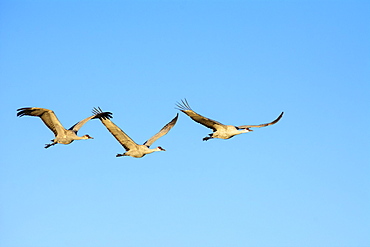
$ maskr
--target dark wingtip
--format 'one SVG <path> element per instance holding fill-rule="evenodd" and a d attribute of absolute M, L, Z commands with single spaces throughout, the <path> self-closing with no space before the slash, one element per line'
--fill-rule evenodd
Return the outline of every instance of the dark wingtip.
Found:
<path fill-rule="evenodd" d="M 283 111 L 271 124 L 274 124 L 278 122 L 278 120 L 279 122 L 282 117 L 284 113 Z"/>
<path fill-rule="evenodd" d="M 111 112 L 103 112 L 100 107 L 95 108 L 95 106 L 92 111 L 92 112 L 95 116 L 94 115 L 93 119 L 99 118 L 97 119 L 103 120 L 101 119 L 105 120 L 108 119 L 113 118 Z"/>
<path fill-rule="evenodd" d="M 95 116 L 94 119 L 97 118 L 105 120 L 113 118 L 112 115 L 112 113 L 110 112 L 102 112 L 104 113 L 100 113 Z"/>
<path fill-rule="evenodd" d="M 179 116 L 179 113 L 177 113 L 175 117 L 172 119 L 170 123 L 176 124 L 177 121 Z"/>
<path fill-rule="evenodd" d="M 177 102 L 176 105 L 175 109 L 179 110 L 183 112 L 187 110 L 192 110 L 189 104 L 186 99 L 187 98 L 185 98 L 180 101 L 182 102 Z"/>
<path fill-rule="evenodd" d="M 20 117 L 25 116 L 23 115 L 28 115 L 32 110 L 31 111 L 31 107 L 25 107 L 17 109 L 18 113 L 17 111 L 17 116 Z"/>

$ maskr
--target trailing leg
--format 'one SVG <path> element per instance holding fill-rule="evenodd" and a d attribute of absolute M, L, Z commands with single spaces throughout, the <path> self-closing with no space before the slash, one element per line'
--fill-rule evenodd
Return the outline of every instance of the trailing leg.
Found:
<path fill-rule="evenodd" d="M 209 137 L 205 137 L 204 136 L 203 141 L 208 141 L 209 139 L 213 139 L 212 134 L 209 134 Z"/>
<path fill-rule="evenodd" d="M 45 147 L 43 148 L 48 148 L 58 143 L 56 142 L 54 142 L 50 144 L 45 144 Z"/>

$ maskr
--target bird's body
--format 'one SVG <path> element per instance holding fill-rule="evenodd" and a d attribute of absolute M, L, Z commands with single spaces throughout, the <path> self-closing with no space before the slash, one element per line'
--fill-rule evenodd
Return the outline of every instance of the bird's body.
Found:
<path fill-rule="evenodd" d="M 185 98 L 181 103 L 177 104 L 178 109 L 187 115 L 195 121 L 213 130 L 213 133 L 209 134 L 209 136 L 202 139 L 206 141 L 213 138 L 225 139 L 229 139 L 236 135 L 253 131 L 249 128 L 256 127 L 263 127 L 275 124 L 282 118 L 283 112 L 279 115 L 279 117 L 273 121 L 269 123 L 257 125 L 247 125 L 239 126 L 229 125 L 225 125 L 217 121 L 210 119 L 199 114 L 192 110 Z"/>
<path fill-rule="evenodd" d="M 236 135 L 244 133 L 251 131 L 251 130 L 246 131 L 244 130 L 240 130 L 236 127 L 232 125 L 218 125 L 216 126 L 216 130 L 213 134 L 212 132 L 212 138 L 227 139 L 229 139 Z"/>
<path fill-rule="evenodd" d="M 166 150 L 159 146 L 155 148 L 150 148 L 151 145 L 158 139 L 164 135 L 168 133 L 168 132 L 176 123 L 178 115 L 167 124 L 155 135 L 148 140 L 142 145 L 136 143 L 122 130 L 110 120 L 111 116 L 106 114 L 104 115 L 100 108 L 94 108 L 93 111 L 94 114 L 100 114 L 99 118 L 104 125 L 108 130 L 117 140 L 124 148 L 126 152 L 122 154 L 117 154 L 116 157 L 125 156 L 130 156 L 136 158 L 140 158 L 148 154 L 158 151 L 164 151 Z"/>
<path fill-rule="evenodd" d="M 91 116 L 82 120 L 74 125 L 69 129 L 65 129 L 58 119 L 53 111 L 48 109 L 35 107 L 29 107 L 25 108 L 16 109 L 18 110 L 17 116 L 21 117 L 24 116 L 35 116 L 40 117 L 47 127 L 54 133 L 55 137 L 50 144 L 46 144 L 44 148 L 48 148 L 58 143 L 61 144 L 69 144 L 76 140 L 89 139 L 93 139 L 90 135 L 78 136 L 77 135 L 78 130 L 88 121 L 97 116 L 95 115 Z"/>
<path fill-rule="evenodd" d="M 52 140 L 53 142 L 61 144 L 69 144 L 73 142 L 74 140 L 91 139 L 93 138 L 91 136 L 90 138 L 85 135 L 80 137 L 81 136 L 77 136 L 75 132 L 70 130 L 65 130 L 65 133 L 61 134 L 58 134 L 54 140 Z"/>
<path fill-rule="evenodd" d="M 148 154 L 152 153 L 156 151 L 166 151 L 160 147 L 154 148 L 152 149 L 145 145 L 138 145 L 134 148 L 130 149 L 124 153 L 122 154 L 117 154 L 116 157 L 126 156 L 130 156 L 136 158 L 140 158 Z"/>

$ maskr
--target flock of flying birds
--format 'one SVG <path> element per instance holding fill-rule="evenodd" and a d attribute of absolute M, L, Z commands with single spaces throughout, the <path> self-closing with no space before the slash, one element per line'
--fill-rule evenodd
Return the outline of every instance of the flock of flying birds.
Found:
<path fill-rule="evenodd" d="M 34 107 L 19 108 L 18 111 L 17 116 L 39 116 L 46 126 L 54 133 L 55 137 L 50 144 L 46 144 L 45 149 L 58 143 L 63 144 L 71 144 L 74 140 L 93 139 L 90 135 L 78 136 L 77 135 L 78 130 L 87 122 L 92 119 L 99 119 L 108 130 L 124 148 L 126 152 L 122 154 L 117 154 L 116 157 L 125 156 L 129 156 L 139 158 L 156 151 L 166 151 L 162 147 L 150 148 L 150 147 L 155 141 L 169 132 L 172 127 L 176 124 L 178 118 L 178 114 L 156 134 L 146 141 L 143 145 L 139 145 L 134 141 L 122 130 L 110 120 L 112 117 L 112 112 L 104 112 L 99 108 L 93 108 L 93 115 L 80 121 L 68 129 L 64 128 L 52 110 Z M 252 131 L 250 128 L 263 127 L 275 124 L 282 118 L 284 111 L 272 122 L 258 125 L 245 125 L 239 126 L 229 125 L 225 125 L 217 121 L 210 119 L 199 114 L 192 110 L 186 99 L 176 105 L 178 109 L 187 115 L 192 119 L 208 128 L 212 129 L 214 132 L 203 138 L 203 142 L 213 138 L 228 139 L 236 135 Z"/>

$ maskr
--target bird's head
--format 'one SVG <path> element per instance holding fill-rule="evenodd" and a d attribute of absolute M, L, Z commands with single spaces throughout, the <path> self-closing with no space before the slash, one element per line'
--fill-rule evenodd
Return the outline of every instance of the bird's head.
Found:
<path fill-rule="evenodd" d="M 81 136 L 85 139 L 94 139 L 94 138 L 86 134 L 87 135 Z"/>
<path fill-rule="evenodd" d="M 167 151 L 165 149 L 159 146 L 157 148 L 158 151 Z"/>
<path fill-rule="evenodd" d="M 236 126 L 235 126 L 238 131 L 239 129 L 240 133 L 243 133 L 252 132 L 253 130 L 249 128 L 240 128 Z"/>
<path fill-rule="evenodd" d="M 249 128 L 244 128 L 240 129 L 242 133 L 252 132 L 253 130 Z"/>

